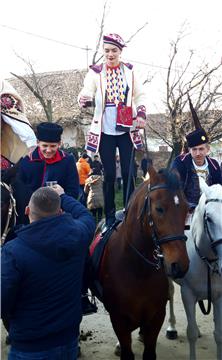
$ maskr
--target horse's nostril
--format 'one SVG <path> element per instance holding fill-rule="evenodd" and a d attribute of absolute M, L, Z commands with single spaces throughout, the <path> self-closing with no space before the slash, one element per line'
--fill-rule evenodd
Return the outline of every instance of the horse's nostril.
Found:
<path fill-rule="evenodd" d="M 185 273 L 181 268 L 179 264 L 177 263 L 172 263 L 171 267 L 171 271 L 172 277 L 176 279 L 176 278 L 180 278 L 184 277 Z"/>

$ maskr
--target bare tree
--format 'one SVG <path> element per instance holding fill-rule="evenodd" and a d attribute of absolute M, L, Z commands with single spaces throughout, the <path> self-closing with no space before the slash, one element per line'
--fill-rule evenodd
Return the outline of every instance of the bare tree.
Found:
<path fill-rule="evenodd" d="M 109 1 L 107 0 L 105 0 L 103 10 L 101 19 L 99 27 L 99 33 L 97 39 L 96 48 L 94 53 L 92 57 L 92 64 L 95 64 L 99 62 L 103 57 L 103 56 L 99 50 L 101 46 L 103 37 L 105 23 L 108 10 L 107 8 L 109 3 Z M 148 22 L 145 22 L 142 26 L 135 31 L 125 42 L 128 43 L 130 43 L 134 37 L 148 25 Z"/>
<path fill-rule="evenodd" d="M 190 112 L 188 108 L 188 93 L 192 99 L 193 104 L 202 125 L 208 133 L 211 142 L 222 137 L 222 128 L 221 124 L 222 116 L 222 111 L 220 111 L 222 100 L 221 94 L 222 84 L 222 79 L 218 72 L 222 65 L 221 63 L 215 66 L 211 67 L 203 62 L 197 71 L 192 73 L 190 69 L 195 51 L 190 51 L 189 55 L 184 66 L 177 70 L 175 65 L 179 50 L 179 44 L 184 36 L 182 31 L 178 36 L 175 42 L 172 42 L 171 47 L 170 59 L 167 72 L 166 87 L 166 97 L 165 104 L 167 108 L 168 131 L 168 136 L 166 140 L 166 133 L 161 133 L 161 130 L 153 128 L 156 133 L 162 139 L 173 148 L 169 162 L 182 151 L 185 141 L 185 135 L 194 129 L 194 127 Z"/>
<path fill-rule="evenodd" d="M 48 88 L 53 86 L 53 80 L 52 78 L 48 81 L 46 86 L 44 79 L 47 75 L 45 75 L 37 76 L 32 64 L 30 61 L 25 59 L 18 55 L 17 55 L 28 67 L 30 73 L 28 77 L 23 76 L 12 73 L 11 74 L 23 82 L 27 87 L 39 101 L 41 104 L 46 116 L 48 122 L 52 122 L 53 117 L 52 104 L 52 100 L 48 98 L 47 93 Z"/>

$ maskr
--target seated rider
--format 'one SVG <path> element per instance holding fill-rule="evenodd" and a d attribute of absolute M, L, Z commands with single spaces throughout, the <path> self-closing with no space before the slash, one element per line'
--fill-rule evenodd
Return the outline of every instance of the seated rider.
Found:
<path fill-rule="evenodd" d="M 176 157 L 172 165 L 172 168 L 177 170 L 180 176 L 183 189 L 191 211 L 196 207 L 199 201 L 200 195 L 200 191 L 198 178 L 202 177 L 209 186 L 215 184 L 222 184 L 222 177 L 219 164 L 216 160 L 208 156 L 210 149 L 208 137 L 204 129 L 200 128 L 190 133 L 186 136 L 188 148 L 189 152 L 185 154 L 180 155 Z"/>

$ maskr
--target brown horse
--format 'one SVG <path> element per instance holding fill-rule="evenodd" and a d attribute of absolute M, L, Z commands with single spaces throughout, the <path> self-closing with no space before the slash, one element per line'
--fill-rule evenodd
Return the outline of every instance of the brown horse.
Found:
<path fill-rule="evenodd" d="M 184 231 L 185 218 L 187 213 L 187 205 L 179 185 L 179 181 L 176 175 L 165 170 L 161 170 L 157 173 L 152 166 L 149 171 L 150 179 L 141 184 L 131 197 L 126 213 L 124 221 L 118 225 L 112 234 L 106 246 L 101 263 L 99 279 L 102 286 L 104 306 L 109 313 L 114 330 L 120 343 L 121 355 L 121 360 L 134 360 L 134 355 L 131 348 L 131 332 L 140 327 L 144 339 L 144 345 L 143 360 L 151 360 L 156 359 L 156 346 L 157 338 L 165 317 L 165 309 L 168 298 L 168 276 L 175 278 L 183 277 L 188 270 L 189 262 L 186 250 Z"/>

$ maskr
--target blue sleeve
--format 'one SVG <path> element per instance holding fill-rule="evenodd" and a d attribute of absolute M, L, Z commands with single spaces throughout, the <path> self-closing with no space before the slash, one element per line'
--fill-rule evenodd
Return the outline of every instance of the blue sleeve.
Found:
<path fill-rule="evenodd" d="M 18 169 L 18 178 L 24 183 L 28 182 L 27 181 L 25 168 L 25 164 L 27 161 L 28 157 L 27 156 L 23 158 L 20 162 Z"/>
<path fill-rule="evenodd" d="M 76 165 L 75 160 L 73 155 L 68 155 L 67 159 L 68 165 L 66 176 L 65 186 L 64 189 L 66 194 L 71 196 L 77 199 L 79 195 L 79 177 Z"/>
<path fill-rule="evenodd" d="M 9 243 L 3 246 L 1 256 L 1 304 L 2 318 L 9 318 L 12 313 L 17 301 L 17 294 L 19 290 L 21 281 L 21 275 L 17 266 L 16 261 L 10 248 L 11 244 Z"/>
<path fill-rule="evenodd" d="M 179 175 L 182 187 L 184 188 L 186 179 L 186 167 L 185 165 L 181 160 L 179 156 L 175 158 L 171 165 L 170 169 L 175 171 L 176 170 Z"/>
<path fill-rule="evenodd" d="M 64 211 L 71 214 L 74 220 L 77 222 L 76 227 L 79 229 L 81 229 L 82 233 L 92 241 L 94 234 L 96 226 L 94 217 L 93 217 L 87 209 L 77 200 L 76 200 L 70 196 L 69 196 L 65 194 L 61 195 L 61 206 Z"/>

